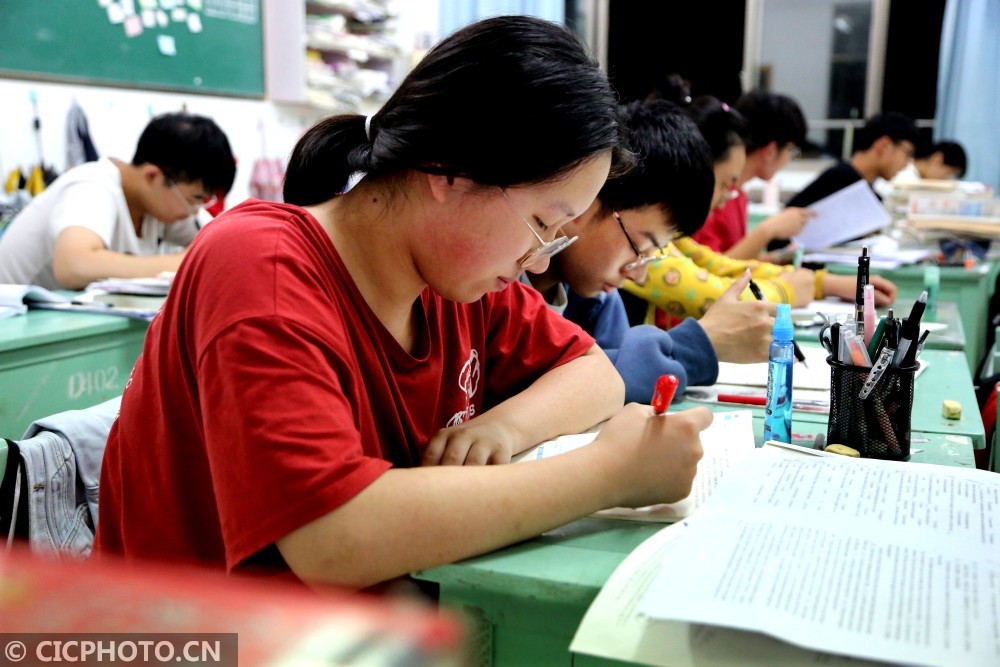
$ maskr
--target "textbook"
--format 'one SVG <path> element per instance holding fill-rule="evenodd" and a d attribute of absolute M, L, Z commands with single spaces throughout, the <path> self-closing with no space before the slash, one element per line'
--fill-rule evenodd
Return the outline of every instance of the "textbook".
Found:
<path fill-rule="evenodd" d="M 654 664 L 780 665 L 785 664 L 844 664 L 836 655 L 911 665 L 981 667 L 1000 665 L 1000 476 L 985 471 L 924 464 L 838 457 L 767 455 L 768 446 L 730 471 L 698 512 L 673 527 L 669 536 L 660 533 L 621 564 L 587 613 L 571 649 L 603 656 L 593 632 L 615 633 L 615 628 L 595 629 L 591 615 L 608 618 L 609 605 L 616 605 L 630 631 L 621 631 L 615 657 Z M 814 657 L 822 653 L 833 655 L 826 661 Z"/>
<path fill-rule="evenodd" d="M 147 321 L 151 320 L 158 310 L 159 306 L 120 307 L 115 305 L 94 300 L 93 293 L 87 293 L 72 297 L 59 294 L 35 285 L 7 284 L 0 284 L 0 319 L 11 316 L 25 313 L 28 309 L 55 310 L 65 312 L 110 315 Z"/>
<path fill-rule="evenodd" d="M 24 314 L 27 310 L 29 305 L 35 305 L 41 303 L 69 303 L 70 299 L 41 287 L 33 285 L 9 284 L 0 284 L 0 319 L 20 314 Z"/>
<path fill-rule="evenodd" d="M 715 413 L 712 425 L 700 434 L 705 456 L 699 461 L 691 493 L 686 498 L 674 503 L 654 505 L 636 508 L 612 508 L 597 512 L 594 516 L 629 520 L 670 523 L 684 518 L 705 502 L 725 473 L 737 463 L 750 456 L 756 450 L 753 432 L 752 412 L 745 410 Z M 542 459 L 564 453 L 590 444 L 596 437 L 597 432 L 564 436 L 541 444 L 513 458 L 518 462 Z"/>

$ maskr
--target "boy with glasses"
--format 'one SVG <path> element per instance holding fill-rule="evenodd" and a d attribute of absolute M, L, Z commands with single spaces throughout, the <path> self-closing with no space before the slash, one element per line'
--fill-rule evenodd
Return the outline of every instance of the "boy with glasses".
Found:
<path fill-rule="evenodd" d="M 541 292 L 549 306 L 591 333 L 625 380 L 626 401 L 648 402 L 660 374 L 672 373 L 679 378 L 681 394 L 685 386 L 714 384 L 718 371 L 718 361 L 750 362 L 767 360 L 774 304 L 737 300 L 750 279 L 747 273 L 722 295 L 700 321 L 692 318 L 668 332 L 649 325 L 630 326 L 618 288 L 628 280 L 644 282 L 648 267 L 657 263 L 677 232 L 689 233 L 704 221 L 715 185 L 711 152 L 695 126 L 675 105 L 660 99 L 632 103 L 623 109 L 622 122 L 630 131 L 632 152 L 641 158 L 632 172 L 607 180 L 591 207 L 562 228 L 567 237 L 579 239 L 551 260 L 541 273 L 525 272 L 520 280 Z"/>
<path fill-rule="evenodd" d="M 235 177 L 235 162 L 225 133 L 209 118 L 182 113 L 170 113 L 153 118 L 143 131 L 130 164 L 110 157 L 83 164 L 66 172 L 41 193 L 13 220 L 0 240 L 0 283 L 32 284 L 51 289 L 81 289 L 91 282 L 108 277 L 143 277 L 177 269 L 185 252 L 167 252 L 167 245 L 187 247 L 199 229 L 198 211 L 215 200 L 215 192 L 228 193 Z"/>

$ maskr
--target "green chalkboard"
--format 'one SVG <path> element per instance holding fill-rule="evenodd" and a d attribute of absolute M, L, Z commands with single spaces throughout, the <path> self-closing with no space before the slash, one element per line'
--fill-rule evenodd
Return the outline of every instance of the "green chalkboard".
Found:
<path fill-rule="evenodd" d="M 67 0 L 0 0 L 0 75 L 171 90 L 196 91 L 213 94 L 245 96 L 263 96 L 264 85 L 261 16 L 259 0 Z M 124 16 L 129 7 L 135 8 L 133 16 Z"/>

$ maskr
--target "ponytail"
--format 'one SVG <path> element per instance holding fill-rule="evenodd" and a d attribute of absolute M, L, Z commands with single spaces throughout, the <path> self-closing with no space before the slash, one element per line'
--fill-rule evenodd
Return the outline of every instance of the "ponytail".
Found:
<path fill-rule="evenodd" d="M 349 114 L 327 117 L 307 131 L 294 148 L 286 170 L 283 192 L 284 201 L 301 206 L 315 205 L 328 200 L 345 190 L 350 176 L 357 171 L 369 171 L 373 166 L 371 162 L 372 146 L 365 133 L 365 117 L 357 114 Z"/>

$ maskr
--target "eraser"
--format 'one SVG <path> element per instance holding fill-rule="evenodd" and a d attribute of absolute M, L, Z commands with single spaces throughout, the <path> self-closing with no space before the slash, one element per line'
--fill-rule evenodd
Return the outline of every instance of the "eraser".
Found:
<path fill-rule="evenodd" d="M 957 401 L 953 400 L 944 400 L 942 404 L 942 414 L 944 418 L 949 419 L 956 420 L 961 418 L 962 408 L 961 404 Z"/>
<path fill-rule="evenodd" d="M 840 444 L 830 444 L 825 447 L 824 451 L 835 454 L 856 458 L 860 458 L 860 452 L 853 448 Z"/>

